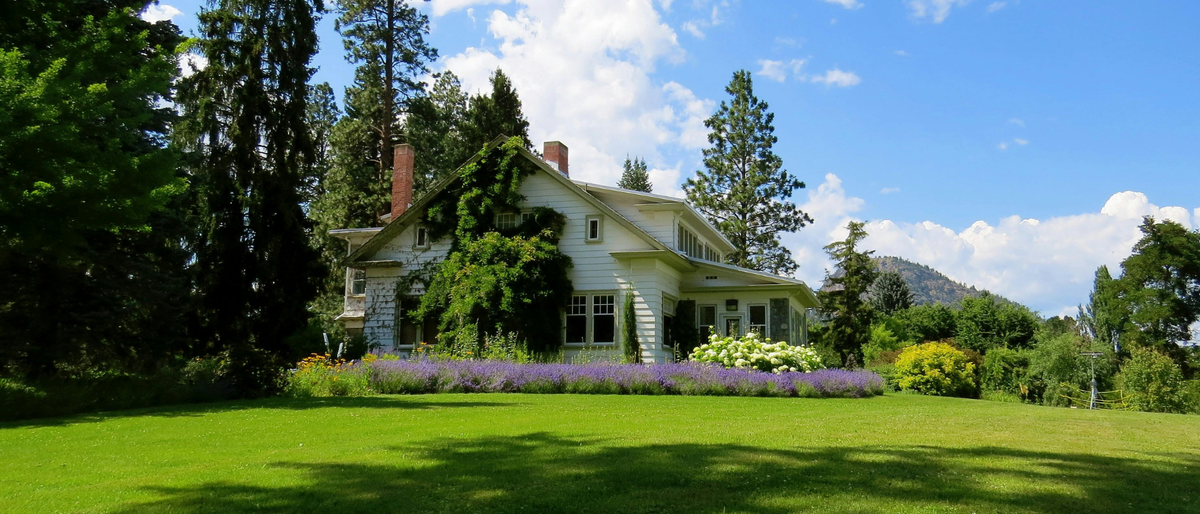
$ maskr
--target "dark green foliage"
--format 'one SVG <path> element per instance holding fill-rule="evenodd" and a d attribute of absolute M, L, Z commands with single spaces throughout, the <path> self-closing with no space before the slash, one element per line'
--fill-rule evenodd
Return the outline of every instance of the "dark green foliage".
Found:
<path fill-rule="evenodd" d="M 639 191 L 648 193 L 652 192 L 652 186 L 646 164 L 645 160 L 641 158 L 635 158 L 631 160 L 627 157 L 623 165 L 623 171 L 621 179 L 618 181 L 617 186 L 624 189 Z"/>
<path fill-rule="evenodd" d="M 459 180 L 430 204 L 423 216 L 432 240 L 452 236 L 451 253 L 438 266 L 414 316 L 417 320 L 439 315 L 442 342 L 457 348 L 475 347 L 481 349 L 485 336 L 514 334 L 533 352 L 543 354 L 557 350 L 561 343 L 560 309 L 567 304 L 573 288 L 567 274 L 572 260 L 558 250 L 557 243 L 565 224 L 565 217 L 549 208 L 535 209 L 531 220 L 501 234 L 493 226 L 494 213 L 514 211 L 522 198 L 519 193 L 520 182 L 533 171 L 532 165 L 520 152 L 524 141 L 514 136 L 498 145 L 490 144 L 481 151 L 476 159 L 459 169 Z"/>
<path fill-rule="evenodd" d="M 371 139 L 378 145 L 375 154 L 380 177 L 390 177 L 393 161 L 394 136 L 399 133 L 399 114 L 408 111 L 411 101 L 424 93 L 423 77 L 428 71 L 426 64 L 437 58 L 437 53 L 424 39 L 429 32 L 428 17 L 402 0 L 336 0 L 338 12 L 335 27 L 342 36 L 347 61 L 356 65 L 354 85 L 347 89 L 348 112 L 351 117 L 364 121 L 367 128 L 373 132 Z"/>
<path fill-rule="evenodd" d="M 896 313 L 893 319 L 901 328 L 891 327 L 897 336 L 903 339 L 918 342 L 936 341 L 955 337 L 957 330 L 957 319 L 956 312 L 944 304 L 928 304 L 913 307 Z"/>
<path fill-rule="evenodd" d="M 1013 350 L 1005 348 L 994 348 L 984 356 L 983 365 L 981 369 L 981 386 L 985 392 L 1002 392 L 1018 396 L 1023 399 L 1029 398 L 1031 392 L 1029 370 L 1031 358 L 1028 350 Z"/>
<path fill-rule="evenodd" d="M 1181 365 L 1186 361 L 1185 351 L 1176 343 L 1190 340 L 1189 327 L 1200 318 L 1200 233 L 1191 231 L 1172 221 L 1157 222 L 1147 216 L 1141 228 L 1144 235 L 1133 248 L 1133 254 L 1122 262 L 1123 273 L 1117 284 L 1118 310 L 1123 306 L 1128 319 L 1123 331 L 1122 340 L 1128 339 L 1134 346 L 1157 347 Z"/>
<path fill-rule="evenodd" d="M 171 22 L 151 24 L 138 18 L 145 1 L 116 0 L 85 2 L 9 2 L 0 22 L 0 334 L 0 375 L 61 378 L 99 370 L 138 372 L 154 368 L 186 348 L 182 316 L 189 306 L 179 219 L 162 208 L 172 204 L 185 183 L 174 173 L 178 154 L 165 146 L 173 111 L 162 103 L 171 99 L 171 82 L 176 75 L 176 47 L 184 40 Z"/>
<path fill-rule="evenodd" d="M 779 238 L 780 232 L 795 232 L 813 220 L 788 200 L 796 189 L 803 189 L 806 185 L 783 169 L 782 159 L 773 152 L 773 146 L 777 141 L 773 125 L 774 114 L 768 111 L 768 103 L 759 101 L 754 95 L 750 73 L 744 70 L 735 72 L 726 92 L 733 98 L 722 102 L 716 113 L 704 122 L 711 131 L 708 136 L 709 148 L 703 150 L 705 168 L 684 184 L 688 200 L 714 224 L 733 244 L 735 250 L 726 256 L 727 262 L 739 266 L 782 275 L 792 275 L 797 268 L 789 250 L 782 246 Z"/>
<path fill-rule="evenodd" d="M 515 137 L 519 139 L 524 147 L 528 149 L 532 148 L 528 133 L 529 125 L 523 114 L 521 101 L 510 79 L 498 67 L 491 75 L 492 90 L 490 95 L 475 95 L 470 98 L 467 116 L 468 122 L 466 127 L 467 135 L 464 142 L 467 148 L 475 149 L 480 147 L 499 136 Z"/>
<path fill-rule="evenodd" d="M 1152 349 L 1135 348 L 1120 370 L 1116 382 L 1130 404 L 1139 410 L 1153 412 L 1183 412 L 1185 408 L 1185 385 L 1184 378 L 1179 366 L 1169 357 Z"/>
<path fill-rule="evenodd" d="M 256 394 L 274 387 L 276 371 L 285 360 L 288 338 L 308 325 L 307 303 L 315 297 L 322 272 L 317 253 L 310 245 L 310 224 L 302 208 L 305 174 L 316 163 L 317 149 L 308 127 L 310 59 L 316 52 L 315 15 L 323 6 L 303 0 L 223 0 L 199 15 L 199 39 L 195 47 L 210 61 L 207 67 L 180 83 L 180 100 L 185 122 L 177 127 L 179 143 L 188 151 L 194 223 L 198 231 L 189 243 L 196 257 L 199 335 L 214 350 L 229 350 L 233 386 L 245 394 Z"/>
<path fill-rule="evenodd" d="M 623 357 L 623 362 L 628 363 L 641 363 L 641 346 L 637 331 L 637 321 L 635 309 L 635 294 L 631 291 L 624 292 L 624 299 L 622 307 L 622 336 L 621 340 Z"/>
<path fill-rule="evenodd" d="M 437 75 L 428 95 L 416 98 L 411 102 L 410 113 L 404 124 L 404 137 L 416 150 L 414 161 L 414 199 L 419 197 L 440 179 L 451 174 L 471 157 L 487 140 L 473 146 L 467 143 L 468 131 L 468 96 L 462 89 L 457 77 L 448 70 Z"/>
<path fill-rule="evenodd" d="M 874 252 L 860 250 L 859 245 L 867 235 L 864 229 L 864 223 L 850 221 L 848 225 L 848 234 L 845 240 L 829 244 L 824 248 L 836 265 L 836 272 L 826 276 L 827 287 L 817 293 L 823 313 L 828 320 L 827 327 L 820 339 L 839 355 L 839 362 L 848 363 L 852 359 L 859 364 L 863 362 L 862 348 L 869 340 L 874 313 L 869 303 L 865 300 L 867 289 L 874 281 L 876 272 L 870 256 Z"/>
<path fill-rule="evenodd" d="M 873 308 L 881 314 L 890 315 L 902 310 L 907 309 L 912 306 L 914 297 L 905 281 L 898 271 L 885 271 L 878 274 L 869 291 L 870 302 Z"/>
<path fill-rule="evenodd" d="M 1040 323 L 1039 318 L 1023 306 L 1018 306 L 998 304 L 992 296 L 985 292 L 981 297 L 963 299 L 962 308 L 957 317 L 956 341 L 963 347 L 984 353 L 993 348 L 1026 348 L 1032 345 L 1034 335 Z"/>
<path fill-rule="evenodd" d="M 1083 352 L 1100 352 L 1105 355 L 1095 360 L 1096 377 L 1100 391 L 1110 390 L 1113 386 L 1113 376 L 1116 371 L 1116 356 L 1106 344 L 1089 340 L 1076 334 L 1065 334 L 1054 338 L 1038 341 L 1037 346 L 1028 353 L 1030 360 L 1029 367 L 1030 399 L 1047 405 L 1064 406 L 1071 404 L 1063 395 L 1069 396 L 1073 391 L 1090 390 L 1092 359 L 1079 354 Z"/>

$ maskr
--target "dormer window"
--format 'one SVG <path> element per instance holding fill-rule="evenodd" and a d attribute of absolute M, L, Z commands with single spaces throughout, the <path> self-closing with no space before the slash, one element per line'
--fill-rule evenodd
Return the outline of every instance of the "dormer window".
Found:
<path fill-rule="evenodd" d="M 585 226 L 586 230 L 585 237 L 585 242 L 598 242 L 602 241 L 603 235 L 602 217 L 598 215 L 590 215 L 585 218 L 586 221 Z"/>

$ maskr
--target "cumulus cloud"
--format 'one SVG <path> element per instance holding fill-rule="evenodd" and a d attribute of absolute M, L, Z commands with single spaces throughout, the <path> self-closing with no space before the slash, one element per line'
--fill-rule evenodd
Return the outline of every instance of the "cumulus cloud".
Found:
<path fill-rule="evenodd" d="M 169 21 L 183 13 L 174 6 L 166 4 L 149 4 L 140 15 L 141 19 L 151 23 L 156 23 L 160 21 Z"/>
<path fill-rule="evenodd" d="M 660 83 L 650 78 L 657 65 L 681 62 L 685 54 L 674 31 L 662 19 L 651 0 L 614 3 L 577 0 L 539 1 L 523 0 L 514 14 L 495 9 L 489 15 L 479 12 L 497 46 L 471 47 L 442 61 L 446 67 L 460 77 L 468 92 L 487 91 L 489 76 L 498 67 L 505 71 L 522 97 L 523 110 L 530 122 L 530 136 L 533 141 L 559 140 L 571 147 L 572 178 L 613 185 L 619 177 L 625 155 L 643 156 L 650 164 L 656 190 L 669 194 L 678 189 L 680 160 L 706 145 L 706 131 L 702 122 L 715 110 L 715 102 L 697 97 L 691 90 L 676 82 Z"/>
<path fill-rule="evenodd" d="M 909 8 L 912 18 L 918 20 L 923 20 L 927 19 L 936 24 L 942 23 L 949 15 L 952 7 L 961 7 L 966 5 L 972 0 L 908 0 L 907 4 Z"/>
<path fill-rule="evenodd" d="M 1076 305 L 1085 301 L 1091 289 L 1095 269 L 1101 265 L 1116 269 L 1141 235 L 1138 228 L 1144 216 L 1175 221 L 1193 230 L 1200 222 L 1200 207 L 1192 211 L 1178 206 L 1158 207 L 1141 192 L 1126 191 L 1112 195 L 1097 212 L 1038 219 L 1012 216 L 990 223 L 980 220 L 959 231 L 931 221 L 913 223 L 889 220 L 870 221 L 865 228 L 869 234 L 864 247 L 876 250 L 876 255 L 895 255 L 931 266 L 957 281 L 992 291 L 1033 307 L 1046 315 L 1073 314 Z M 813 225 L 785 237 L 784 242 L 801 265 L 800 278 L 815 286 L 820 284 L 830 263 L 821 248 L 828 243 L 845 237 L 847 221 L 856 220 L 866 202 L 847 194 L 840 179 L 829 173 L 819 188 L 808 192 L 808 201 L 801 205 L 815 220 Z"/>
<path fill-rule="evenodd" d="M 824 2 L 839 5 L 847 9 L 856 9 L 860 8 L 864 5 L 856 0 L 823 0 Z"/>
<path fill-rule="evenodd" d="M 858 85 L 861 81 L 860 77 L 853 72 L 845 72 L 836 68 L 828 71 L 823 75 L 812 76 L 810 80 L 815 83 L 824 83 L 828 87 L 834 86 L 841 87 L 848 87 Z"/>
<path fill-rule="evenodd" d="M 788 77 L 789 73 L 799 76 L 799 73 L 806 60 L 793 59 L 788 62 L 768 60 L 759 60 L 760 69 L 758 74 L 775 81 L 780 82 L 784 82 Z"/>
<path fill-rule="evenodd" d="M 205 69 L 209 62 L 205 56 L 198 54 L 189 52 L 180 56 L 179 63 L 182 77 L 189 77 L 199 71 Z"/>

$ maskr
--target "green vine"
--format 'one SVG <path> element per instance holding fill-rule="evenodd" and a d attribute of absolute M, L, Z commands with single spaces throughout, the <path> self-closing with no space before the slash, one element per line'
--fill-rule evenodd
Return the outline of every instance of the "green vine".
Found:
<path fill-rule="evenodd" d="M 445 259 L 436 265 L 414 317 L 421 320 L 435 315 L 439 320 L 439 342 L 465 357 L 482 355 L 486 337 L 514 333 L 529 350 L 543 354 L 556 351 L 561 343 L 561 310 L 568 302 L 573 288 L 567 274 L 573 262 L 557 248 L 567 218 L 551 208 L 535 208 L 528 219 L 513 228 L 502 230 L 495 229 L 494 218 L 497 213 L 520 213 L 518 205 L 524 198 L 519 194 L 520 182 L 535 171 L 535 166 L 520 155 L 521 139 L 512 138 L 498 146 L 484 148 L 474 161 L 460 168 L 458 181 L 453 189 L 442 193 L 427 209 L 423 220 L 433 240 L 452 236 L 451 250 Z"/>

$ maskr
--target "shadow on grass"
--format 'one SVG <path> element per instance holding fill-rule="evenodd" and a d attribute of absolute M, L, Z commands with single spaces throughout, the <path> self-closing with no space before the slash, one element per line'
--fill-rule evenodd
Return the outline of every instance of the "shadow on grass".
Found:
<path fill-rule="evenodd" d="M 389 396 L 371 397 L 301 398 L 274 398 L 181 404 L 116 411 L 93 412 L 54 418 L 39 418 L 15 421 L 0 422 L 0 430 L 7 428 L 61 426 L 123 418 L 148 416 L 165 418 L 182 417 L 197 417 L 217 413 L 252 409 L 305 410 L 327 408 L 358 408 L 405 409 L 421 410 L 428 409 L 472 407 L 506 407 L 520 404 L 513 401 L 471 401 L 455 402 L 407 401 L 403 397 Z"/>
<path fill-rule="evenodd" d="M 916 446 L 774 450 L 731 444 L 702 445 L 610 446 L 614 441 L 580 440 L 533 433 L 526 436 L 471 439 L 438 439 L 417 446 L 393 448 L 381 458 L 396 460 L 396 464 L 276 463 L 276 471 L 303 484 L 273 487 L 220 481 L 187 488 L 153 488 L 148 491 L 162 499 L 123 508 L 127 514 L 259 512 L 733 512 L 782 513 L 814 509 L 823 512 L 965 511 L 970 512 L 1136 512 L 1140 513 L 1200 511 L 1200 457 L 1176 453 L 1165 461 L 981 447 L 961 449 Z"/>

